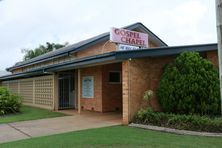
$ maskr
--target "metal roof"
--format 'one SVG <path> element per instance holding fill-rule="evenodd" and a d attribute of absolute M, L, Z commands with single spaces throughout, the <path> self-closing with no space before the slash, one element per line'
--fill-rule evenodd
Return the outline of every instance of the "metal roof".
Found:
<path fill-rule="evenodd" d="M 124 59 L 133 58 L 153 57 L 158 57 L 162 56 L 175 55 L 182 53 L 180 52 L 189 51 L 203 52 L 206 51 L 213 51 L 217 50 L 217 45 L 216 43 L 212 43 L 210 44 L 203 44 L 191 45 L 177 46 L 159 47 L 147 49 L 136 50 L 126 51 L 115 51 L 117 52 L 117 56 L 116 58 Z"/>
<path fill-rule="evenodd" d="M 46 61 L 54 59 L 60 57 L 68 55 L 71 53 L 79 51 L 103 41 L 109 40 L 109 32 L 108 32 L 101 34 L 83 41 L 73 44 L 69 46 L 64 47 L 48 53 L 39 56 L 26 61 L 16 63 L 15 65 L 9 68 L 7 68 L 7 71 L 10 71 L 14 69 L 26 66 L 35 64 L 37 63 Z M 149 34 L 149 38 L 159 45 L 160 46 L 166 46 L 168 45 L 164 42 L 157 36 L 152 32 L 145 26 L 141 23 L 134 23 L 134 24 L 124 27 L 123 28 L 131 30 L 136 29 L 140 29 Z"/>
<path fill-rule="evenodd" d="M 0 77 L 1 81 L 14 79 L 28 77 L 39 75 L 48 74 L 52 72 L 56 72 L 64 70 L 75 69 L 83 67 L 91 66 L 100 64 L 100 65 L 119 62 L 129 59 L 143 58 L 148 57 L 154 57 L 169 56 L 176 55 L 182 52 L 187 51 L 196 51 L 198 52 L 213 51 L 217 50 L 217 44 L 202 44 L 198 45 L 193 45 L 179 46 L 165 47 L 153 48 L 136 50 L 126 51 L 115 51 L 98 55 L 73 60 L 58 64 L 51 65 L 26 72 L 4 76 Z"/>
<path fill-rule="evenodd" d="M 44 75 L 43 70 L 32 70 L 34 71 L 25 72 L 14 74 L 13 74 L 2 76 L 0 78 L 1 81 L 8 80 L 12 80 L 20 78 L 27 78 L 35 76 L 43 75 L 43 73 Z"/>

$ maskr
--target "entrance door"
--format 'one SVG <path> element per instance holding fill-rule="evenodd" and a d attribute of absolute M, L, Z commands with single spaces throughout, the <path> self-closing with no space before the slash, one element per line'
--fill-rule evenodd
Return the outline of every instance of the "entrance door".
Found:
<path fill-rule="evenodd" d="M 74 74 L 72 73 L 62 73 L 64 74 L 59 74 L 59 109 L 63 109 L 74 108 L 75 106 L 75 87 L 74 82 L 75 82 L 74 78 Z"/>

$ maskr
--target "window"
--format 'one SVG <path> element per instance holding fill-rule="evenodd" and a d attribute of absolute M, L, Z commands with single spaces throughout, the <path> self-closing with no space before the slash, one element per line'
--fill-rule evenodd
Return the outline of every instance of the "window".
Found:
<path fill-rule="evenodd" d="M 113 71 L 109 72 L 109 82 L 112 83 L 121 83 L 121 79 L 120 72 L 118 71 Z"/>

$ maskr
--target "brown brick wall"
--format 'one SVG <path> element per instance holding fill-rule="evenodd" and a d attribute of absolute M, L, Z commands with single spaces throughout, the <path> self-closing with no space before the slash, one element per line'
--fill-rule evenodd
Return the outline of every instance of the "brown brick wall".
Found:
<path fill-rule="evenodd" d="M 211 61 L 214 65 L 215 67 L 219 67 L 218 63 L 219 65 L 218 60 L 217 51 L 208 51 L 210 52 L 206 52 L 206 58 Z"/>
<path fill-rule="evenodd" d="M 101 42 L 86 49 L 76 53 L 76 57 L 79 58 L 90 56 L 96 55 L 108 52 L 115 51 L 116 49 L 116 44 L 109 42 Z"/>
<path fill-rule="evenodd" d="M 159 47 L 150 41 L 149 42 L 149 46 L 150 48 L 157 47 Z"/>
<path fill-rule="evenodd" d="M 123 62 L 123 77 L 123 81 L 124 79 L 127 81 L 123 83 L 123 105 L 127 104 L 127 100 L 124 100 L 124 98 L 130 97 L 129 98 L 129 121 L 130 121 L 138 110 L 142 107 L 144 107 L 148 106 L 148 103 L 143 100 L 143 95 L 146 90 L 151 90 L 155 91 L 158 87 L 163 71 L 163 67 L 168 63 L 175 59 L 176 56 L 168 56 L 166 57 L 148 58 L 136 59 L 132 59 L 130 62 L 130 67 L 128 67 L 129 73 L 129 77 L 130 81 L 128 85 L 127 80 L 127 78 L 124 78 L 125 77 L 127 76 L 127 66 L 126 62 Z M 212 52 L 207 52 L 203 53 L 204 57 L 205 58 L 211 61 L 217 68 L 218 66 L 218 61 L 217 52 L 215 51 L 210 51 Z M 161 110 L 161 108 L 159 105 L 157 98 L 154 96 L 151 100 L 151 105 L 154 110 Z M 127 94 L 128 91 L 127 88 L 129 89 L 129 96 Z M 125 114 L 127 113 L 122 113 Z"/>
<path fill-rule="evenodd" d="M 12 74 L 23 72 L 22 68 L 18 68 L 20 69 L 17 69 L 11 72 L 14 73 Z"/>
<path fill-rule="evenodd" d="M 82 94 L 81 95 L 81 105 L 82 109 L 87 110 L 92 110 L 102 112 L 102 66 L 97 66 L 93 67 L 85 68 L 81 69 L 81 90 L 82 88 L 82 77 L 85 76 L 93 76 L 94 78 L 94 98 L 82 98 Z M 82 93 L 82 89 L 81 92 Z"/>
<path fill-rule="evenodd" d="M 123 90 L 123 123 L 128 123 L 133 117 L 138 110 L 142 107 L 147 107 L 148 103 L 143 100 L 143 95 L 146 90 L 151 90 L 156 91 L 163 71 L 163 67 L 168 63 L 172 61 L 175 57 L 172 56 L 170 57 L 151 58 L 133 59 L 129 61 L 124 61 L 123 64 L 122 68 Z M 152 106 L 154 110 L 161 110 L 161 109 L 157 100 L 154 96 L 151 100 L 151 106 Z"/>
<path fill-rule="evenodd" d="M 97 66 L 86 68 L 81 69 L 81 89 L 82 89 L 82 77 L 85 76 L 93 76 L 94 78 L 94 98 L 82 98 L 81 99 L 81 107 L 85 110 L 92 110 L 102 112 L 112 111 L 116 111 L 116 109 L 122 110 L 122 84 L 110 84 L 108 81 L 109 75 L 109 71 L 121 71 L 121 66 L 123 66 L 119 63 L 115 64 L 110 64 L 99 66 Z M 81 91 L 82 94 L 82 90 Z"/>
<path fill-rule="evenodd" d="M 117 63 L 113 64 L 103 65 L 103 71 L 102 76 L 103 74 L 102 81 L 103 82 L 102 85 L 102 104 L 103 112 L 112 111 L 122 111 L 122 83 L 113 84 L 109 82 L 109 72 L 112 71 L 118 71 L 122 72 L 122 64 L 120 63 Z"/>

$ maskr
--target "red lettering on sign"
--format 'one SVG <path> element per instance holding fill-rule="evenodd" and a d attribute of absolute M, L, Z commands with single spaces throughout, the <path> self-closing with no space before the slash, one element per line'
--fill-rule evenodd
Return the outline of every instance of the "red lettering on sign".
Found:
<path fill-rule="evenodd" d="M 111 41 L 122 43 L 128 44 L 141 46 L 146 47 L 148 47 L 148 35 L 146 34 L 133 31 L 123 29 L 113 28 L 112 33 L 113 33 L 111 37 Z"/>

